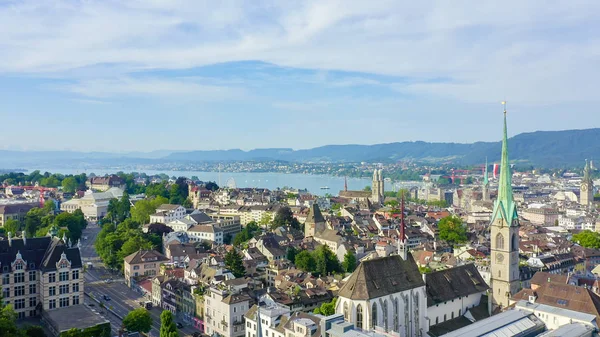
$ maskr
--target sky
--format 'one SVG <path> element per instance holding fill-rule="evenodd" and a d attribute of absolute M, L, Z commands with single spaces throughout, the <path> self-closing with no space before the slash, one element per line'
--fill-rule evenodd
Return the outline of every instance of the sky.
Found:
<path fill-rule="evenodd" d="M 330 144 L 372 144 L 404 141 L 457 142 L 496 141 L 501 139 L 502 101 L 507 100 L 509 136 L 524 132 L 600 127 L 599 93 L 600 61 L 600 1 L 475 1 L 321 0 L 313 1 L 89 0 L 0 0 L 0 149 L 25 150 L 132 151 L 242 149 L 283 147 L 301 149 Z"/>

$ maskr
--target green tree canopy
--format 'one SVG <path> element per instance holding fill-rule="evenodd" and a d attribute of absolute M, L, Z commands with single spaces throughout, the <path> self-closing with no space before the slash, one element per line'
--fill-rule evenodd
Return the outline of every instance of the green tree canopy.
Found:
<path fill-rule="evenodd" d="M 152 318 L 149 312 L 144 308 L 138 308 L 131 311 L 124 317 L 123 322 L 124 327 L 130 332 L 142 332 L 146 333 L 150 331 L 152 327 Z"/>
<path fill-rule="evenodd" d="M 316 263 L 314 257 L 308 251 L 304 250 L 302 250 L 295 256 L 294 265 L 295 263 L 296 267 L 304 271 L 310 272 L 314 271 L 316 267 Z"/>
<path fill-rule="evenodd" d="M 284 206 L 279 208 L 276 213 L 272 222 L 271 227 L 273 229 L 280 227 L 287 227 L 288 225 L 291 227 L 300 230 L 300 224 L 297 219 L 293 216 L 293 212 L 291 210 L 289 206 Z"/>
<path fill-rule="evenodd" d="M 572 236 L 572 241 L 584 247 L 589 248 L 600 249 L 600 233 L 596 232 L 593 232 L 589 230 L 585 230 Z"/>
<path fill-rule="evenodd" d="M 257 232 L 259 229 L 258 225 L 254 221 L 250 221 L 242 230 L 242 231 L 237 234 L 236 235 L 233 240 L 233 245 L 238 246 L 246 242 L 252 238 L 255 232 Z"/>
<path fill-rule="evenodd" d="M 162 196 L 158 196 L 153 199 L 149 199 L 141 200 L 135 203 L 134 207 L 130 209 L 131 218 L 135 221 L 141 224 L 147 224 L 150 220 L 150 215 L 156 212 L 156 210 L 161 204 L 166 204 L 170 201 L 168 199 Z"/>
<path fill-rule="evenodd" d="M 357 265 L 356 256 L 349 249 L 344 256 L 344 260 L 342 263 L 342 268 L 345 272 L 352 273 L 355 269 Z"/>
<path fill-rule="evenodd" d="M 443 218 L 439 221 L 438 226 L 440 239 L 444 240 L 452 245 L 465 242 L 467 241 L 467 227 L 463 223 L 461 218 L 455 215 L 451 215 Z"/>
<path fill-rule="evenodd" d="M 233 248 L 226 254 L 224 260 L 225 260 L 225 264 L 235 277 L 241 277 L 245 276 L 246 272 L 243 262 L 242 256 L 239 254 L 235 248 Z"/>
<path fill-rule="evenodd" d="M 21 230 L 21 224 L 18 220 L 12 219 L 7 219 L 3 227 L 6 233 L 12 233 L 13 237 L 15 236 L 17 232 Z"/>
<path fill-rule="evenodd" d="M 167 310 L 164 310 L 161 314 L 160 316 L 161 320 L 161 325 L 159 337 L 177 337 L 178 333 L 176 325 L 174 321 L 173 316 L 171 312 Z"/>
<path fill-rule="evenodd" d="M 67 177 L 62 181 L 61 185 L 64 192 L 73 193 L 76 191 L 79 185 L 78 181 L 72 176 L 68 177 Z"/>
<path fill-rule="evenodd" d="M 334 297 L 331 302 L 323 303 L 322 303 L 320 307 L 315 308 L 314 313 L 316 314 L 320 314 L 324 316 L 329 316 L 335 314 L 335 308 L 337 300 L 337 297 Z"/>
<path fill-rule="evenodd" d="M 27 337 L 47 337 L 47 336 L 44 331 L 44 329 L 40 326 L 29 326 L 24 329 L 25 335 Z"/>

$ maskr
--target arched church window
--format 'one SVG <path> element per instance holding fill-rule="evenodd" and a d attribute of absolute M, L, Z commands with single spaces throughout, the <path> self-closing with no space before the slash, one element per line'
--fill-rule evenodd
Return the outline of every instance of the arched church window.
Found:
<path fill-rule="evenodd" d="M 399 331 L 399 315 L 398 308 L 399 308 L 398 301 L 400 300 L 393 300 L 394 319 L 393 320 L 393 331 Z"/>
<path fill-rule="evenodd" d="M 383 321 L 384 329 L 387 333 L 388 329 L 388 313 L 387 298 L 383 303 L 382 314 L 383 312 Z"/>
<path fill-rule="evenodd" d="M 347 321 L 349 321 L 348 303 L 349 302 L 345 302 L 343 306 L 344 319 Z"/>
<path fill-rule="evenodd" d="M 511 251 L 518 251 L 519 247 L 518 240 L 518 238 L 515 232 L 514 234 L 513 232 L 512 236 Z"/>
<path fill-rule="evenodd" d="M 377 307 L 376 303 L 373 303 L 372 308 L 371 326 L 371 329 L 374 329 L 377 324 L 378 320 L 377 313 Z"/>
<path fill-rule="evenodd" d="M 356 327 L 360 329 L 364 328 L 363 327 L 363 312 L 362 305 L 359 304 L 357 307 L 356 312 L 357 310 L 356 323 Z"/>
<path fill-rule="evenodd" d="M 500 233 L 498 233 L 496 237 L 496 248 L 499 249 L 504 249 L 504 238 L 502 234 Z"/>
<path fill-rule="evenodd" d="M 501 270 L 498 270 L 498 278 L 501 278 Z"/>

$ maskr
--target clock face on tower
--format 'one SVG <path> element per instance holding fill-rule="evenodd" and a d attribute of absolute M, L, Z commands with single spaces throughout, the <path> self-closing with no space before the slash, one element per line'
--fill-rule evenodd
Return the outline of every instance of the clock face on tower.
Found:
<path fill-rule="evenodd" d="M 499 253 L 497 255 L 496 253 L 496 258 L 497 262 L 501 262 L 500 263 L 502 262 L 504 258 L 503 254 Z"/>
<path fill-rule="evenodd" d="M 587 184 L 582 184 L 581 187 L 582 192 L 583 191 L 587 191 Z"/>

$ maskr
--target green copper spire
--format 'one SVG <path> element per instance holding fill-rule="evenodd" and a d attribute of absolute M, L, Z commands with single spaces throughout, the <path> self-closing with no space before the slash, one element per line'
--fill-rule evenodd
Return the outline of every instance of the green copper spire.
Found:
<path fill-rule="evenodd" d="M 508 156 L 507 132 L 506 109 L 504 109 L 504 125 L 502 145 L 501 161 L 499 179 L 498 196 L 495 202 L 492 218 L 492 223 L 494 223 L 499 217 L 504 219 L 507 225 L 512 225 L 514 220 L 518 218 L 515 204 L 513 199 L 512 182 L 512 176 Z"/>

